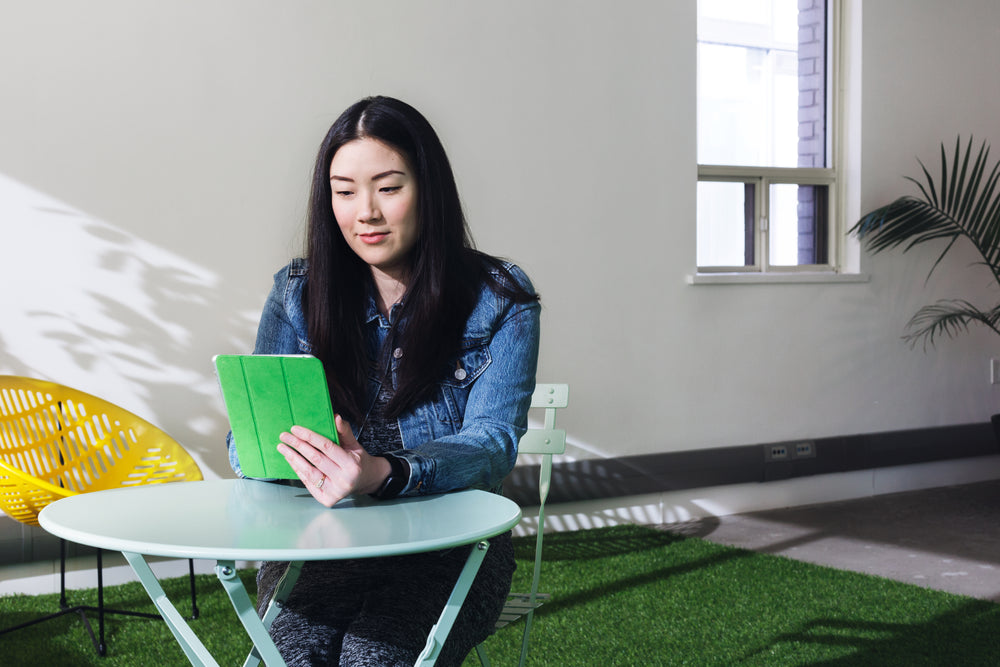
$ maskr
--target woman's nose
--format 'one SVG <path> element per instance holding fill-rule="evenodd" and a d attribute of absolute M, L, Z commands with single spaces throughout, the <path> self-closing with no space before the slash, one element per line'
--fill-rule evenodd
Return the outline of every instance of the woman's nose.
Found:
<path fill-rule="evenodd" d="M 358 216 L 358 220 L 362 222 L 374 222 L 380 220 L 381 214 L 374 197 L 365 195 L 359 203 Z"/>

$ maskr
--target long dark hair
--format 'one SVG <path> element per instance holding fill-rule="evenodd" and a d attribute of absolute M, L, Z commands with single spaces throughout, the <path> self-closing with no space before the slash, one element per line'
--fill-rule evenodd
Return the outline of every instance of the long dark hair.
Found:
<path fill-rule="evenodd" d="M 414 107 L 396 99 L 380 96 L 363 99 L 345 110 L 330 128 L 319 149 L 314 170 L 309 208 L 307 248 L 308 278 L 304 299 L 312 353 L 325 363 L 334 408 L 355 424 L 363 417 L 366 385 L 374 357 L 381 357 L 381 351 L 369 350 L 365 330 L 366 302 L 373 282 L 369 266 L 350 249 L 334 218 L 329 170 L 334 155 L 345 143 L 362 138 L 378 139 L 400 153 L 415 172 L 417 187 L 417 222 L 420 230 L 416 246 L 412 249 L 410 283 L 388 344 L 402 349 L 395 392 L 387 408 L 388 416 L 396 417 L 425 395 L 439 379 L 443 369 L 456 354 L 465 325 L 484 282 L 500 294 L 521 303 L 539 299 L 537 295 L 521 287 L 500 261 L 474 249 L 450 164 L 440 140 L 428 121 Z"/>

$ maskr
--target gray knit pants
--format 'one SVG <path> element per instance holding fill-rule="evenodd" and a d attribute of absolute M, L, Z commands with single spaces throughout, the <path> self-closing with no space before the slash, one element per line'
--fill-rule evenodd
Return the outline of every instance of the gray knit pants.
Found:
<path fill-rule="evenodd" d="M 288 667 L 348 666 L 353 667 L 389 667 L 413 665 L 423 648 L 431 628 L 439 616 L 467 558 L 471 546 L 443 551 L 385 558 L 306 562 L 283 610 L 277 616 L 269 631 Z M 490 540 L 491 546 L 436 664 L 444 667 L 460 665 L 467 653 L 491 634 L 508 592 L 515 567 L 510 532 Z M 286 562 L 263 562 L 258 573 L 258 613 L 262 614 L 287 566 Z"/>

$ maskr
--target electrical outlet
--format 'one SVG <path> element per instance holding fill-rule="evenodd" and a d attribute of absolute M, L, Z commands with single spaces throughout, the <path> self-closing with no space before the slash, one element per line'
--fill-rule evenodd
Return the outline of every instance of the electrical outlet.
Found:
<path fill-rule="evenodd" d="M 989 369 L 990 371 L 990 384 L 1000 384 L 1000 359 L 992 358 L 990 361 Z"/>
<path fill-rule="evenodd" d="M 764 445 L 765 453 L 765 460 L 771 461 L 776 460 L 785 460 L 789 458 L 789 451 L 787 446 L 783 445 Z"/>
<path fill-rule="evenodd" d="M 813 442 L 809 441 L 803 441 L 805 442 L 800 442 L 795 445 L 795 458 L 813 458 L 816 454 Z"/>
<path fill-rule="evenodd" d="M 791 460 L 813 458 L 817 455 L 814 441 L 799 441 L 799 442 L 784 444 L 772 444 L 764 445 L 764 458 L 766 462 Z"/>

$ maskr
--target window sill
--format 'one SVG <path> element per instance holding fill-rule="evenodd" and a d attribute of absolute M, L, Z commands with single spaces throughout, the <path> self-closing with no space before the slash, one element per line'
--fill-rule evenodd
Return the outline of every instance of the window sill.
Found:
<path fill-rule="evenodd" d="M 772 272 L 768 273 L 752 272 L 735 272 L 731 273 L 697 273 L 687 276 L 687 283 L 695 285 L 724 284 L 800 284 L 823 283 L 864 283 L 870 280 L 869 274 L 865 273 L 802 272 Z"/>

